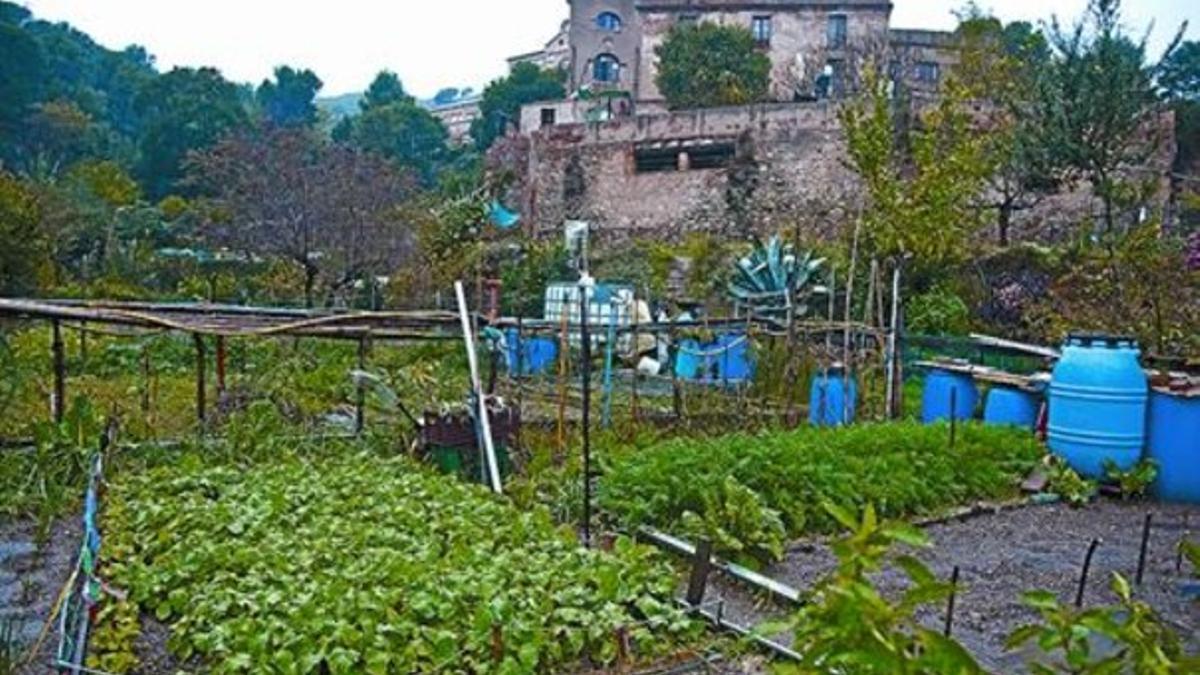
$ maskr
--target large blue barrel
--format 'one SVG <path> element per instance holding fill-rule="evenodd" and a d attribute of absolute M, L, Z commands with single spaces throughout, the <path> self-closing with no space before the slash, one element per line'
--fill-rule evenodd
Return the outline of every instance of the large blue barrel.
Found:
<path fill-rule="evenodd" d="M 853 377 L 845 378 L 845 371 L 841 368 L 832 368 L 826 373 L 818 374 L 814 379 L 811 386 L 809 403 L 810 415 L 810 424 L 814 426 L 840 426 L 852 423 L 855 419 L 857 400 L 857 384 Z"/>
<path fill-rule="evenodd" d="M 1036 394 L 1009 387 L 997 386 L 989 390 L 984 409 L 984 423 L 990 425 L 999 426 L 1010 425 L 1032 430 L 1036 424 L 1040 400 Z"/>
<path fill-rule="evenodd" d="M 675 373 L 678 378 L 688 380 L 701 380 L 705 379 L 710 369 L 707 358 L 703 355 L 704 349 L 698 341 L 691 339 L 686 339 L 681 341 L 675 355 Z"/>
<path fill-rule="evenodd" d="M 558 344 L 552 339 L 541 337 L 536 337 L 521 339 L 516 329 L 510 329 L 505 332 L 505 341 L 506 351 L 505 355 L 506 365 L 510 373 L 518 373 L 522 375 L 540 374 L 548 370 L 557 359 L 558 351 Z"/>
<path fill-rule="evenodd" d="M 738 383 L 746 381 L 753 377 L 754 365 L 750 355 L 749 342 L 746 334 L 732 333 L 720 335 L 714 348 L 722 351 L 718 361 L 718 379 L 723 383 Z"/>
<path fill-rule="evenodd" d="M 1140 350 L 1132 339 L 1073 334 L 1064 346 L 1062 356 L 1053 373 L 1049 391 L 1049 447 L 1053 453 L 1063 458 L 1076 471 L 1087 478 L 1102 478 L 1105 474 L 1105 463 L 1112 460 L 1122 471 L 1132 468 L 1141 457 L 1146 435 L 1148 380 L 1139 362 Z"/>
<path fill-rule="evenodd" d="M 960 420 L 968 420 L 972 418 L 980 395 L 971 375 L 936 368 L 932 368 L 925 378 L 922 400 L 922 422 L 927 424 L 950 419 L 952 405 L 954 409 L 954 417 Z"/>
<path fill-rule="evenodd" d="M 1147 448 L 1149 457 L 1158 464 L 1158 476 L 1153 487 L 1155 495 L 1162 501 L 1200 504 L 1200 396 L 1189 396 L 1156 390 L 1151 392 L 1149 402 L 1149 419 Z"/>

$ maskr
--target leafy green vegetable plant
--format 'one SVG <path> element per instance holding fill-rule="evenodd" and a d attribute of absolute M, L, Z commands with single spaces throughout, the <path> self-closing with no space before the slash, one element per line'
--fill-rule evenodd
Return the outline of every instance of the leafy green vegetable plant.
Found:
<path fill-rule="evenodd" d="M 1106 476 L 1110 482 L 1116 485 L 1125 499 L 1139 499 L 1145 496 L 1146 492 L 1156 479 L 1158 474 L 1158 464 L 1152 460 L 1146 459 L 1138 462 L 1131 470 L 1123 471 L 1111 460 L 1106 461 L 1105 466 Z"/>
<path fill-rule="evenodd" d="M 886 518 L 930 514 L 970 501 L 1016 495 L 1018 484 L 1044 453 L 1029 433 L 978 425 L 963 425 L 953 448 L 948 445 L 946 427 L 901 423 L 861 425 L 843 429 L 741 434 L 705 439 L 676 439 L 614 459 L 598 490 L 601 505 L 627 527 L 646 525 L 712 537 L 722 555 L 765 562 L 781 556 L 783 537 L 835 531 L 838 523 L 821 505 L 826 500 L 846 509 L 860 509 L 870 502 Z"/>
<path fill-rule="evenodd" d="M 837 568 L 810 591 L 807 604 L 790 620 L 796 638 L 792 647 L 804 657 L 795 673 L 854 673 L 866 675 L 900 673 L 938 675 L 983 673 L 973 657 L 957 642 L 921 625 L 914 616 L 920 607 L 946 601 L 953 587 L 937 578 L 921 561 L 910 555 L 892 555 L 895 546 L 924 547 L 930 545 L 924 533 L 906 524 L 880 522 L 873 506 L 868 505 L 860 516 L 827 502 L 824 509 L 849 533 L 832 546 L 838 560 Z M 870 576 L 880 571 L 889 559 L 904 571 L 910 582 L 902 597 L 895 601 L 885 598 L 873 585 Z"/>
<path fill-rule="evenodd" d="M 1179 636 L 1159 620 L 1151 607 L 1134 599 L 1128 580 L 1115 573 L 1110 587 L 1118 600 L 1117 606 L 1082 610 L 1062 604 L 1054 593 L 1047 591 L 1033 591 L 1025 594 L 1025 603 L 1039 613 L 1042 622 L 1019 627 L 1008 639 L 1007 646 L 1011 650 L 1033 643 L 1050 658 L 1028 664 L 1031 671 L 1043 675 L 1059 673 L 1086 675 L 1105 673 L 1136 673 L 1140 675 L 1173 675 L 1177 673 L 1194 672 L 1200 667 L 1200 660 L 1185 654 Z M 1102 646 L 1102 640 L 1111 643 Z"/>
<path fill-rule="evenodd" d="M 1060 458 L 1052 455 L 1048 455 L 1045 463 L 1049 473 L 1048 491 L 1058 495 L 1071 506 L 1078 507 L 1085 505 L 1090 502 L 1095 495 L 1097 490 L 1096 482 L 1084 479 Z"/>
<path fill-rule="evenodd" d="M 349 443 L 344 449 L 289 455 L 251 465 L 209 465 L 193 458 L 112 480 L 104 523 L 110 539 L 106 575 L 129 592 L 131 603 L 172 627 L 171 650 L 184 661 L 197 658 L 213 673 L 273 672 L 298 673 L 522 672 L 553 671 L 579 663 L 610 664 L 617 658 L 616 631 L 623 628 L 644 654 L 691 634 L 695 626 L 673 606 L 674 574 L 653 552 L 621 538 L 611 553 L 586 550 L 542 510 L 520 512 L 480 488 L 438 476 L 407 459 L 360 454 Z M 115 657 L 96 661 L 122 673 L 122 639 L 114 639 Z M 132 629 L 116 626 L 127 640 Z"/>

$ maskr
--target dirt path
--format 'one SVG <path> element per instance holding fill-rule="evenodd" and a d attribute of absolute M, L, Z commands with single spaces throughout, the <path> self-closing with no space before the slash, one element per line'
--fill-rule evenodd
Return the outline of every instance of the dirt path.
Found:
<path fill-rule="evenodd" d="M 39 549 L 35 543 L 35 523 L 27 520 L 0 524 L 0 623 L 13 622 L 15 640 L 22 653 L 36 640 L 41 631 L 54 603 L 76 564 L 82 533 L 76 518 L 62 519 L 53 526 L 47 543 Z M 20 673 L 46 673 L 57 646 L 57 633 L 52 626 L 37 656 Z"/>
<path fill-rule="evenodd" d="M 1081 510 L 1059 505 L 1035 506 L 926 527 L 935 547 L 916 553 L 938 575 L 948 579 L 955 565 L 960 566 L 960 589 L 954 620 L 954 635 L 991 671 L 1008 673 L 1024 671 L 1022 656 L 1004 652 L 1003 642 L 1015 628 L 1037 617 L 1021 603 L 1022 592 L 1034 589 L 1052 590 L 1064 601 L 1073 602 L 1086 550 L 1094 537 L 1103 540 L 1095 554 L 1085 594 L 1086 606 L 1114 604 L 1108 585 L 1115 571 L 1134 581 L 1145 514 L 1153 511 L 1155 524 L 1149 543 L 1144 584 L 1136 590 L 1137 597 L 1151 605 L 1183 636 L 1191 636 L 1191 647 L 1200 651 L 1200 603 L 1190 602 L 1180 593 L 1180 584 L 1191 573 L 1185 561 L 1182 574 L 1176 574 L 1176 545 L 1182 535 L 1185 513 L 1193 540 L 1200 539 L 1200 507 L 1190 507 L 1101 501 Z M 769 576 L 805 590 L 834 566 L 834 558 L 825 544 L 799 542 L 790 549 L 786 559 L 765 571 Z M 785 610 L 720 579 L 710 587 L 706 602 L 724 599 L 726 616 L 741 623 L 752 624 L 783 615 Z M 878 583 L 888 595 L 898 593 L 904 586 L 903 575 L 891 569 L 879 575 Z M 919 618 L 928 626 L 941 629 L 945 616 L 943 608 L 927 610 Z"/>

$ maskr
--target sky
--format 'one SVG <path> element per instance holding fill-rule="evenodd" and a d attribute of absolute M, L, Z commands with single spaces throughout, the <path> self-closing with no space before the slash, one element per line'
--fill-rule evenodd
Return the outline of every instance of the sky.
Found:
<path fill-rule="evenodd" d="M 156 56 L 160 70 L 178 66 L 216 66 L 231 80 L 258 84 L 278 65 L 312 68 L 325 83 L 322 96 L 362 91 L 380 69 L 397 72 L 411 93 L 428 98 L 444 87 L 480 86 L 504 73 L 508 56 L 539 49 L 555 32 L 568 11 L 566 0 L 339 0 L 335 2 L 311 0 L 18 0 L 41 18 L 71 23 L 111 49 L 139 43 Z M 1200 0 L 1126 0 L 1126 23 L 1140 35 L 1152 21 L 1156 24 L 1151 46 L 1161 50 L 1182 21 L 1190 19 L 1189 38 L 1200 36 Z M 980 0 L 978 4 L 1006 21 L 1048 19 L 1052 12 L 1070 22 L 1080 13 L 1088 0 Z M 896 0 L 892 26 L 907 28 L 952 29 L 956 23 L 951 11 L 963 5 L 964 0 Z"/>

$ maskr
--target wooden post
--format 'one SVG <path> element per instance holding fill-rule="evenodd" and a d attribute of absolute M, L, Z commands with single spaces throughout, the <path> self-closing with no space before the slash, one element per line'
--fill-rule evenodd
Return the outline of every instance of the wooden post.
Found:
<path fill-rule="evenodd" d="M 143 414 L 148 414 L 150 410 L 151 400 L 151 385 L 150 362 L 150 356 L 148 346 L 143 343 L 141 351 L 141 364 L 142 386 L 141 407 Z"/>
<path fill-rule="evenodd" d="M 206 349 L 203 336 L 197 333 L 193 335 L 196 352 L 196 406 L 197 418 L 202 430 L 206 420 Z"/>
<path fill-rule="evenodd" d="M 356 406 L 355 433 L 360 436 L 363 432 L 365 427 L 365 403 L 366 393 L 365 384 L 360 376 L 357 386 L 356 397 Z M 357 367 L 360 372 L 365 372 L 368 346 L 367 338 L 364 336 L 359 339 L 357 356 L 358 360 Z"/>
<path fill-rule="evenodd" d="M 56 319 L 52 321 L 52 354 L 54 377 L 52 400 L 52 415 L 55 423 L 60 423 L 64 420 L 65 408 L 65 386 L 66 372 L 65 349 L 62 335 L 61 322 Z"/>
<path fill-rule="evenodd" d="M 88 359 L 88 342 L 87 337 L 88 333 L 87 326 L 87 322 L 85 321 L 80 323 L 79 333 L 80 343 L 80 352 L 81 364 L 84 371 L 86 371 L 86 366 Z"/>
<path fill-rule="evenodd" d="M 712 567 L 712 555 L 713 541 L 704 538 L 697 545 L 685 598 L 688 605 L 696 607 L 702 603 L 706 590 L 708 577 Z"/>
<path fill-rule="evenodd" d="M 225 336 L 216 336 L 216 360 L 217 392 L 219 396 L 226 391 L 226 362 L 227 358 L 226 351 L 226 343 Z"/>

